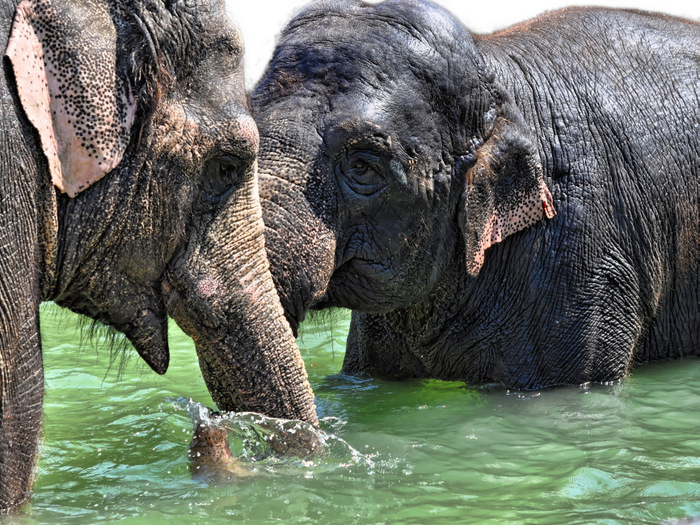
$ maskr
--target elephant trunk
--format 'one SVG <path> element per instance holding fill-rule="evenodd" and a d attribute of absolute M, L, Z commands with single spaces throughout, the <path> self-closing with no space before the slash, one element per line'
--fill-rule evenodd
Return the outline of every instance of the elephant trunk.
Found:
<path fill-rule="evenodd" d="M 229 197 L 231 201 L 214 217 L 209 225 L 195 232 L 184 252 L 170 270 L 164 288 L 169 313 L 195 342 L 203 376 L 214 400 L 221 411 L 253 411 L 276 417 L 301 420 L 318 425 L 312 393 L 301 356 L 283 312 L 270 272 L 264 248 L 264 231 L 255 177 Z"/>
<path fill-rule="evenodd" d="M 274 282 L 288 321 L 295 333 L 307 311 L 324 298 L 335 267 L 336 237 L 332 222 L 335 211 L 335 197 L 329 188 L 307 186 L 307 176 L 312 169 L 314 147 L 318 146 L 319 138 L 287 122 L 279 116 L 293 112 L 290 108 L 262 110 L 258 107 L 260 138 L 260 147 L 258 155 L 258 173 L 262 211 L 265 225 L 265 242 Z M 306 197 L 310 194 L 315 195 L 314 204 Z"/>
<path fill-rule="evenodd" d="M 228 313 L 221 316 L 226 318 L 225 325 L 219 327 L 211 326 L 203 329 L 204 323 L 192 322 L 192 310 L 186 301 L 180 301 L 171 313 L 179 324 L 195 341 L 202 373 L 208 388 L 218 408 L 223 411 L 252 411 L 279 418 L 298 419 L 318 425 L 313 394 L 308 381 L 303 361 L 282 311 L 268 271 L 267 275 L 257 279 L 247 289 L 232 293 L 241 296 L 240 301 L 226 309 Z"/>

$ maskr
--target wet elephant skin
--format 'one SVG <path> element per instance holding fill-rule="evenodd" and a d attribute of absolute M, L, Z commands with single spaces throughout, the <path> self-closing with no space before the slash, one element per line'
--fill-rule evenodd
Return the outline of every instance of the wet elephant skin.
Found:
<path fill-rule="evenodd" d="M 41 425 L 43 375 L 39 325 L 39 303 L 47 299 L 124 333 L 149 366 L 162 375 L 168 367 L 167 318 L 169 313 L 194 340 L 206 383 L 221 410 L 249 410 L 316 423 L 312 392 L 268 270 L 256 177 L 257 129 L 249 111 L 243 85 L 241 37 L 226 16 L 223 0 L 169 1 L 27 0 L 0 2 L 0 34 L 5 52 L 0 97 L 0 370 L 0 510 L 14 509 L 29 498 Z"/>
<path fill-rule="evenodd" d="M 642 12 L 580 8 L 556 11 L 490 35 L 474 35 L 446 11 L 426 1 L 389 1 L 374 5 L 338 0 L 312 3 L 288 24 L 251 102 L 260 133 L 259 170 L 268 255 L 285 312 L 294 329 L 311 309 L 346 307 L 354 310 L 343 368 L 345 373 L 368 373 L 395 378 L 427 377 L 474 382 L 496 382 L 520 389 L 617 380 L 636 363 L 695 355 L 700 351 L 698 220 L 700 25 L 691 21 Z"/>

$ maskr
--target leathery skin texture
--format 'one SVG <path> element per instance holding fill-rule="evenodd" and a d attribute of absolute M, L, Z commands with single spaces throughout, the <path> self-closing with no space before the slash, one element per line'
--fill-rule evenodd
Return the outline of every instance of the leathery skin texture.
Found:
<path fill-rule="evenodd" d="M 314 2 L 288 24 L 251 102 L 260 133 L 259 172 L 268 253 L 275 283 L 293 329 L 310 310 L 345 306 L 353 311 L 343 371 L 402 379 L 420 377 L 499 383 L 523 389 L 621 379 L 635 363 L 696 355 L 700 352 L 698 212 L 700 26 L 691 21 L 642 12 L 589 8 L 558 10 L 493 34 L 473 35 L 450 14 L 427 1 L 389 1 L 376 5 L 341 0 Z"/>
<path fill-rule="evenodd" d="M 48 299 L 122 333 L 154 371 L 163 374 L 168 366 L 167 316 L 172 316 L 195 342 L 205 381 L 221 410 L 246 410 L 317 423 L 313 399 L 302 361 L 273 284 L 263 244 L 263 225 L 256 178 L 257 128 L 251 116 L 243 84 L 241 36 L 226 16 L 223 0 L 166 1 L 156 0 L 28 0 L 0 2 L 0 31 L 5 57 L 0 94 L 0 317 L 0 511 L 13 510 L 29 499 L 41 427 L 43 376 L 38 304 Z"/>

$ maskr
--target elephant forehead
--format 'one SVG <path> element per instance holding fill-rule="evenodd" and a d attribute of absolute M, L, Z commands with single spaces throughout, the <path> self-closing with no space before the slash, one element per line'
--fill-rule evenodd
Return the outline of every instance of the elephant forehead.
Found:
<path fill-rule="evenodd" d="M 372 81 L 375 75 L 377 81 L 382 81 L 407 69 L 419 69 L 433 67 L 441 60 L 435 46 L 419 33 L 413 33 L 387 19 L 343 18 L 337 24 L 334 16 L 325 20 L 314 20 L 304 24 L 282 38 L 277 48 L 274 64 L 278 70 L 286 72 L 288 83 L 310 78 L 345 80 L 351 81 L 360 73 L 365 81 Z"/>
<path fill-rule="evenodd" d="M 275 52 L 269 72 L 258 87 L 255 96 L 266 105 L 277 99 L 298 95 L 314 98 L 314 104 L 321 104 L 340 93 L 362 94 L 371 98 L 389 93 L 399 85 L 404 89 L 415 86 L 418 92 L 439 92 L 458 89 L 464 79 L 476 76 L 474 71 L 461 56 L 453 60 L 454 49 L 432 36 L 428 38 L 418 31 L 411 31 L 389 19 L 359 19 L 350 21 L 340 17 L 329 17 L 328 20 L 310 20 L 303 24 L 292 28 L 281 40 Z M 338 18 L 342 23 L 329 23 Z M 427 88 L 428 83 L 434 87 Z"/>

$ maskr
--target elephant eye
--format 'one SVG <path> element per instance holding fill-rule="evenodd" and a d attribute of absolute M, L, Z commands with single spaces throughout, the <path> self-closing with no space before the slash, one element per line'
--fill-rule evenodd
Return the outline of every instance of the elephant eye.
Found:
<path fill-rule="evenodd" d="M 375 173 L 370 165 L 363 161 L 358 161 L 349 169 L 350 173 L 355 180 L 360 183 L 370 183 L 373 181 Z"/>
<path fill-rule="evenodd" d="M 382 174 L 384 163 L 382 159 L 377 155 L 370 152 L 354 152 L 346 157 L 342 163 L 342 169 L 345 182 L 350 189 L 356 193 L 366 196 L 370 196 L 378 192 L 386 186 L 386 179 Z"/>
<path fill-rule="evenodd" d="M 201 186 L 201 198 L 206 203 L 215 204 L 227 198 L 237 184 L 241 167 L 241 162 L 237 157 L 233 156 L 224 155 L 214 158 L 206 163 Z"/>

